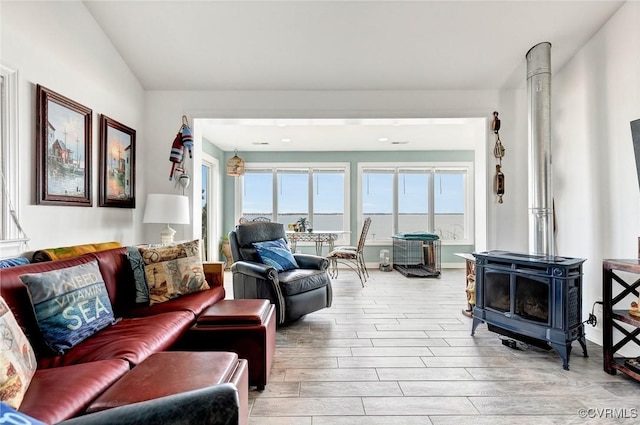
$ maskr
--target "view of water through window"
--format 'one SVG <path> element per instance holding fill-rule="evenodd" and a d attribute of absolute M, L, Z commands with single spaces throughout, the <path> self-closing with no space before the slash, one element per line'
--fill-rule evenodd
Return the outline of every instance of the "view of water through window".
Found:
<path fill-rule="evenodd" d="M 401 232 L 426 231 L 436 233 L 444 240 L 466 239 L 465 229 L 466 215 L 465 206 L 466 192 L 465 171 L 427 168 L 405 169 L 379 169 L 366 169 L 360 174 L 362 193 L 361 204 L 362 217 L 372 217 L 372 223 L 368 235 L 369 240 L 389 240 L 392 235 Z M 243 182 L 242 214 L 244 218 L 250 220 L 256 217 L 268 217 L 285 224 L 294 223 L 302 217 L 306 218 L 314 230 L 345 230 L 345 171 L 302 169 L 286 170 L 281 168 L 272 170 L 247 170 Z"/>

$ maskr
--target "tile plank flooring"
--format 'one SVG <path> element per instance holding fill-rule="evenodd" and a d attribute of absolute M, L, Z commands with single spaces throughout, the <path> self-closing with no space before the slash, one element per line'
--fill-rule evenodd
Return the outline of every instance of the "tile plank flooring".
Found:
<path fill-rule="evenodd" d="M 536 424 L 640 424 L 640 384 L 621 374 L 611 376 L 602 371 L 602 347 L 588 342 L 589 357 L 585 358 L 578 343 L 574 341 L 569 371 L 563 370 L 561 360 L 555 351 L 532 347 L 516 350 L 503 346 L 498 335 L 488 331 L 484 324 L 479 327 L 474 338 L 470 336 L 471 319 L 460 314 L 465 302 L 463 269 L 444 269 L 440 279 L 426 278 L 407 278 L 396 272 L 370 271 L 371 277 L 363 289 L 354 273 L 345 270 L 333 283 L 333 307 L 308 315 L 294 324 L 278 329 L 276 354 L 270 380 L 264 391 L 250 390 L 250 425 L 359 425 Z M 231 274 L 227 272 L 225 285 L 232 294 Z M 580 416 L 581 409 L 589 409 L 587 418 Z"/>

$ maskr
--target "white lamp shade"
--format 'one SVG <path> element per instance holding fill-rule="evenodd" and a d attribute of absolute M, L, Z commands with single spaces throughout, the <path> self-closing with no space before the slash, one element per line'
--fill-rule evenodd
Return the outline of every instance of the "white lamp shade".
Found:
<path fill-rule="evenodd" d="M 179 224 L 190 224 L 189 205 L 189 201 L 188 197 L 182 195 L 164 194 L 148 194 L 147 196 L 143 222 L 146 223 Z"/>

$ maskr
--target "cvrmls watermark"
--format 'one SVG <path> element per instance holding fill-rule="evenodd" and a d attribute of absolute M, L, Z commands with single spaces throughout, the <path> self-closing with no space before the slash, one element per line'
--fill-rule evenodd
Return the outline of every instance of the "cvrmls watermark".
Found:
<path fill-rule="evenodd" d="M 639 417 L 639 412 L 637 408 L 582 408 L 578 410 L 578 414 L 580 418 L 599 419 L 634 419 Z"/>

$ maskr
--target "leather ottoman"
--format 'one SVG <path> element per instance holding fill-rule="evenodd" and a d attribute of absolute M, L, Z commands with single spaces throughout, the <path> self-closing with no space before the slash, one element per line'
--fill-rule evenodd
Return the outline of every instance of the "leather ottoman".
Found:
<path fill-rule="evenodd" d="M 239 424 L 248 424 L 248 381 L 247 360 L 239 359 L 237 354 L 229 352 L 161 352 L 153 354 L 136 366 L 110 387 L 87 408 L 87 413 L 94 412 L 202 388 L 224 383 L 231 383 L 235 385 L 238 391 L 240 401 Z"/>
<path fill-rule="evenodd" d="M 275 336 L 276 328 L 275 307 L 268 300 L 260 299 L 234 299 L 219 301 L 200 314 L 195 325 L 191 327 L 181 339 L 177 347 L 181 349 L 196 350 L 220 350 L 236 352 L 240 358 L 247 359 L 249 372 L 249 385 L 256 386 L 258 390 L 263 390 L 267 384 L 275 352 Z"/>

